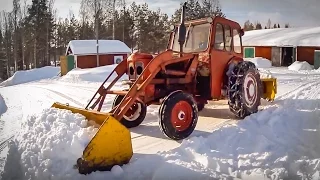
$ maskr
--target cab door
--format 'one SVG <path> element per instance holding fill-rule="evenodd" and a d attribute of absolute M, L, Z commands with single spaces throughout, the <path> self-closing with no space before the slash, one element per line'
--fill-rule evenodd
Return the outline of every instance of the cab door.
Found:
<path fill-rule="evenodd" d="M 223 79 L 225 75 L 225 70 L 230 60 L 235 57 L 242 57 L 241 40 L 241 36 L 239 36 L 238 30 L 240 30 L 240 26 L 234 25 L 230 22 L 221 20 L 214 23 L 211 46 L 211 95 L 213 99 L 221 99 L 221 91 L 223 84 Z M 237 37 L 233 41 L 233 36 Z M 234 44 L 237 44 L 235 49 Z M 239 44 L 240 41 L 240 46 Z"/>

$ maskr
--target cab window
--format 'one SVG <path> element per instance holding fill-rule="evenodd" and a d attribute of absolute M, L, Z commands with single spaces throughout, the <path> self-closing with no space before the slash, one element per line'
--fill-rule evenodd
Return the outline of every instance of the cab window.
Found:
<path fill-rule="evenodd" d="M 232 42 L 231 29 L 229 25 L 225 25 L 224 27 L 225 33 L 225 47 L 226 51 L 231 51 L 232 47 Z"/>
<path fill-rule="evenodd" d="M 215 36 L 215 40 L 214 45 L 215 49 L 222 50 L 224 50 L 225 46 L 224 48 L 224 33 L 223 26 L 221 24 L 217 23 L 216 28 Z"/>
<path fill-rule="evenodd" d="M 237 29 L 233 29 L 233 40 L 234 52 L 237 53 L 241 53 L 241 37 Z"/>

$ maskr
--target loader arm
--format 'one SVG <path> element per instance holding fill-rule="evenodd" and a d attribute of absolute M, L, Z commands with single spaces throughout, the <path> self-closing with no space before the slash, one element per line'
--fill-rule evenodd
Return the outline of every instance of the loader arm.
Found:
<path fill-rule="evenodd" d="M 85 110 L 67 105 L 56 103 L 52 107 L 71 110 L 74 113 L 79 113 L 85 116 L 88 120 L 92 120 L 101 125 L 97 132 L 84 149 L 82 157 L 77 160 L 77 168 L 81 174 L 88 174 L 94 171 L 99 170 L 103 171 L 110 170 L 115 165 L 120 165 L 127 164 L 130 160 L 133 154 L 131 138 L 131 135 L 129 130 L 119 122 L 135 101 L 139 100 L 138 96 L 143 95 L 144 90 L 148 84 L 152 83 L 156 74 L 162 70 L 166 72 L 165 65 L 191 60 L 193 65 L 197 63 L 197 55 L 191 54 L 182 54 L 182 57 L 173 57 L 173 53 L 178 53 L 174 51 L 169 50 L 160 54 L 151 60 L 131 87 L 127 92 L 123 91 L 124 97 L 121 102 L 108 113 L 104 112 L 105 113 L 100 112 L 105 96 L 111 92 L 110 90 L 112 87 L 127 70 L 127 61 L 125 60 L 120 63 L 109 75 L 96 92 L 88 104 Z M 105 83 L 109 80 L 113 73 L 117 73 L 117 77 L 105 88 Z M 191 80 L 191 70 L 189 69 L 185 79 Z M 99 103 L 98 111 L 86 109 L 89 108 L 94 109 Z M 100 95 L 92 106 L 91 104 L 98 94 Z"/>
<path fill-rule="evenodd" d="M 139 102 L 138 96 L 139 96 L 143 93 L 146 86 L 153 80 L 157 73 L 164 69 L 165 72 L 165 66 L 167 65 L 192 59 L 196 56 L 193 54 L 183 54 L 183 57 L 173 58 L 173 55 L 174 51 L 169 50 L 160 54 L 150 61 L 150 62 L 144 69 L 141 74 L 131 87 L 120 103 L 114 108 L 109 112 L 112 113 L 114 118 L 118 120 L 122 119 L 123 116 L 136 100 L 138 100 Z M 149 73 L 147 77 L 144 75 L 148 74 Z"/>
<path fill-rule="evenodd" d="M 115 83 L 126 73 L 127 69 L 127 59 L 126 59 L 122 61 L 116 66 L 116 67 L 109 75 L 101 85 L 89 102 L 86 107 L 85 109 L 89 109 L 87 108 L 93 109 L 99 104 L 97 111 L 101 111 L 102 106 L 108 91 L 112 88 Z M 113 73 L 117 73 L 117 77 L 107 86 L 107 88 L 104 87 L 105 83 L 109 80 Z M 94 99 L 98 94 L 100 95 L 94 103 L 90 106 L 90 105 Z"/>

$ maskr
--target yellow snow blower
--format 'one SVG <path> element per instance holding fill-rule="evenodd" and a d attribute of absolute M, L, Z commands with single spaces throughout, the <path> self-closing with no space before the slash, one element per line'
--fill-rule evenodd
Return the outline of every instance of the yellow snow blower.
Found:
<path fill-rule="evenodd" d="M 78 108 L 54 102 L 53 107 L 70 110 L 74 113 L 79 113 L 100 125 L 99 129 L 85 149 L 82 157 L 78 159 L 76 166 L 81 174 L 87 174 L 97 170 L 109 170 L 115 165 L 122 165 L 129 162 L 133 154 L 131 138 L 129 129 L 140 125 L 146 117 L 147 106 L 153 104 L 160 105 L 159 112 L 159 127 L 166 136 L 174 140 L 180 140 L 188 137 L 195 129 L 198 119 L 198 114 L 209 100 L 227 99 L 230 110 L 238 117 L 243 118 L 258 111 L 258 107 L 262 98 L 271 101 L 275 98 L 276 90 L 276 78 L 270 78 L 260 79 L 260 73 L 253 63 L 244 60 L 241 44 L 241 37 L 244 33 L 239 24 L 235 22 L 221 17 L 207 18 L 184 22 L 185 3 L 182 10 L 181 25 L 173 26 L 168 45 L 167 50 L 155 56 L 138 52 L 133 54 L 118 64 L 93 96 L 85 109 Z M 126 90 L 116 91 L 110 89 L 126 73 L 129 79 L 123 82 L 130 87 Z M 102 112 L 102 107 L 107 94 L 117 94 L 109 112 Z M 116 78 L 105 88 L 106 83 L 115 72 Z"/>

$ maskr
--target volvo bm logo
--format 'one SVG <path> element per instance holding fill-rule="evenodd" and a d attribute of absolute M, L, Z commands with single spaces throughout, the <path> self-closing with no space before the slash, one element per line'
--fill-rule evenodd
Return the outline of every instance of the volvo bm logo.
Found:
<path fill-rule="evenodd" d="M 123 62 L 123 56 L 114 56 L 114 64 L 120 64 L 121 62 L 122 60 Z"/>
<path fill-rule="evenodd" d="M 116 64 L 119 64 L 121 61 L 121 59 L 119 58 L 116 59 Z"/>

